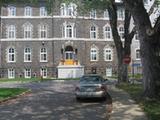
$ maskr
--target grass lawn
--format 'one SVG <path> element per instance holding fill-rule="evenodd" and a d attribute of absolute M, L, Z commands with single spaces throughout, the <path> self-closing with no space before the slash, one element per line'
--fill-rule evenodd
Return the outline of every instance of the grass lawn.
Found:
<path fill-rule="evenodd" d="M 12 79 L 2 78 L 0 79 L 0 83 L 3 82 L 1 83 L 6 82 L 18 82 L 22 83 L 29 82 L 41 82 L 51 80 L 79 80 L 79 78 L 42 78 L 44 79 L 38 78 L 28 78 L 30 79 L 26 78 L 16 78 Z"/>
<path fill-rule="evenodd" d="M 11 97 L 11 98 L 21 94 L 28 91 L 28 89 L 20 88 L 0 88 L 0 101 L 7 99 Z"/>
<path fill-rule="evenodd" d="M 129 84 L 120 84 L 122 85 L 118 85 L 117 87 L 124 90 L 129 93 L 134 100 L 139 104 L 140 104 L 140 105 L 147 114 L 149 118 L 149 120 L 160 120 L 160 100 L 156 99 L 152 100 L 146 100 L 141 97 L 142 93 L 143 90 L 141 85 Z"/>

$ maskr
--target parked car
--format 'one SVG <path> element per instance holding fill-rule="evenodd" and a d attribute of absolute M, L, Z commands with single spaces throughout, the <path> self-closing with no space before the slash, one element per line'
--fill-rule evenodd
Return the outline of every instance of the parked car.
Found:
<path fill-rule="evenodd" d="M 78 100 L 82 98 L 104 98 L 105 100 L 107 93 L 107 87 L 106 83 L 107 79 L 105 79 L 101 76 L 99 75 L 94 74 L 90 75 L 85 75 L 81 77 L 79 82 L 75 89 L 75 91 L 76 99 Z"/>

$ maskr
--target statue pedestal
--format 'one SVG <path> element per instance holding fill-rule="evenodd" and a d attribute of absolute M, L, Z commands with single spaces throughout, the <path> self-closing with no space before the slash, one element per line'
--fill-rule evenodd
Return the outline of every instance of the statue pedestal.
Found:
<path fill-rule="evenodd" d="M 84 66 L 78 65 L 60 65 L 56 68 L 58 68 L 58 78 L 79 78 L 83 76 L 84 74 Z"/>

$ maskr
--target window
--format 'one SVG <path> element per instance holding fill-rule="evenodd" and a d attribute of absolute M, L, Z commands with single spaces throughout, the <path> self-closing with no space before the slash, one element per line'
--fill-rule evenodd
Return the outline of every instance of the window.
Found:
<path fill-rule="evenodd" d="M 140 49 L 136 49 L 136 60 L 140 60 Z"/>
<path fill-rule="evenodd" d="M 121 40 L 124 40 L 124 28 L 125 27 L 121 26 L 119 28 L 119 33 Z"/>
<path fill-rule="evenodd" d="M 91 48 L 90 55 L 90 60 L 93 61 L 98 61 L 98 52 L 96 48 Z"/>
<path fill-rule="evenodd" d="M 11 79 L 15 78 L 15 70 L 13 69 L 8 69 L 8 78 Z"/>
<path fill-rule="evenodd" d="M 112 37 L 111 27 L 109 26 L 105 26 L 104 29 L 104 38 L 108 40 L 110 40 Z"/>
<path fill-rule="evenodd" d="M 139 34 L 137 32 L 135 35 L 135 40 L 139 40 Z"/>
<path fill-rule="evenodd" d="M 16 7 L 12 6 L 9 6 L 8 9 L 8 16 L 16 16 Z"/>
<path fill-rule="evenodd" d="M 104 57 L 105 59 L 103 60 L 108 61 L 112 61 L 112 50 L 110 48 L 106 48 L 104 51 Z"/>
<path fill-rule="evenodd" d="M 77 14 L 77 5 L 73 3 L 71 3 L 67 5 L 64 3 L 62 3 L 61 6 L 60 10 L 61 8 L 61 16 L 76 16 Z"/>
<path fill-rule="evenodd" d="M 40 25 L 40 38 L 47 38 L 47 25 Z"/>
<path fill-rule="evenodd" d="M 96 39 L 97 37 L 97 28 L 95 26 L 91 26 L 90 31 L 90 38 Z"/>
<path fill-rule="evenodd" d="M 31 69 L 26 69 L 24 70 L 25 76 L 24 74 L 25 78 L 31 78 Z"/>
<path fill-rule="evenodd" d="M 90 18 L 96 18 L 96 10 L 91 10 L 90 14 Z"/>
<path fill-rule="evenodd" d="M 47 16 L 47 11 L 46 7 L 40 7 L 40 16 Z"/>
<path fill-rule="evenodd" d="M 26 16 L 32 16 L 32 8 L 30 6 L 26 6 L 28 7 L 25 7 L 24 14 Z"/>
<path fill-rule="evenodd" d="M 43 78 L 47 78 L 47 68 L 41 68 L 40 73 Z"/>
<path fill-rule="evenodd" d="M 41 48 L 40 51 L 40 62 L 47 62 L 47 49 L 45 48 Z"/>
<path fill-rule="evenodd" d="M 31 48 L 25 48 L 24 51 L 24 62 L 31 62 Z"/>
<path fill-rule="evenodd" d="M 11 47 L 11 48 L 8 49 L 8 62 L 15 62 L 16 61 L 15 58 L 15 49 Z"/>
<path fill-rule="evenodd" d="M 64 24 L 63 29 L 63 34 L 62 32 L 63 36 L 63 37 L 68 38 L 73 38 L 75 35 L 75 31 L 74 24 Z"/>
<path fill-rule="evenodd" d="M 15 25 L 9 25 L 7 29 L 7 38 L 11 39 L 12 38 L 16 38 L 16 30 Z"/>
<path fill-rule="evenodd" d="M 32 25 L 31 24 L 27 24 L 23 26 L 24 28 L 24 38 L 28 39 L 26 38 L 32 38 Z"/>
<path fill-rule="evenodd" d="M 107 8 L 104 12 L 104 17 L 105 19 L 109 19 L 109 14 Z"/>
<path fill-rule="evenodd" d="M 117 18 L 120 20 L 124 20 L 124 15 L 125 17 L 124 13 L 124 9 L 120 8 L 119 10 L 118 8 L 117 14 Z"/>

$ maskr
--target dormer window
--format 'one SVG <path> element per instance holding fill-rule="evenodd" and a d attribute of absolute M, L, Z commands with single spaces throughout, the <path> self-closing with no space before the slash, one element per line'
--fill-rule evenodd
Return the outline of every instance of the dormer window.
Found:
<path fill-rule="evenodd" d="M 16 7 L 12 6 L 9 6 L 8 9 L 8 16 L 16 16 Z"/>
<path fill-rule="evenodd" d="M 96 18 L 96 10 L 91 10 L 90 14 L 90 18 Z"/>
<path fill-rule="evenodd" d="M 46 7 L 40 7 L 40 16 L 47 16 L 47 11 Z"/>
<path fill-rule="evenodd" d="M 61 6 L 60 10 L 61 8 L 61 16 L 76 16 L 77 14 L 77 5 L 73 3 L 71 3 L 67 5 L 64 3 L 62 3 Z"/>
<path fill-rule="evenodd" d="M 25 7 L 24 15 L 27 16 L 32 16 L 32 8 L 30 6 L 26 6 L 28 7 Z"/>

